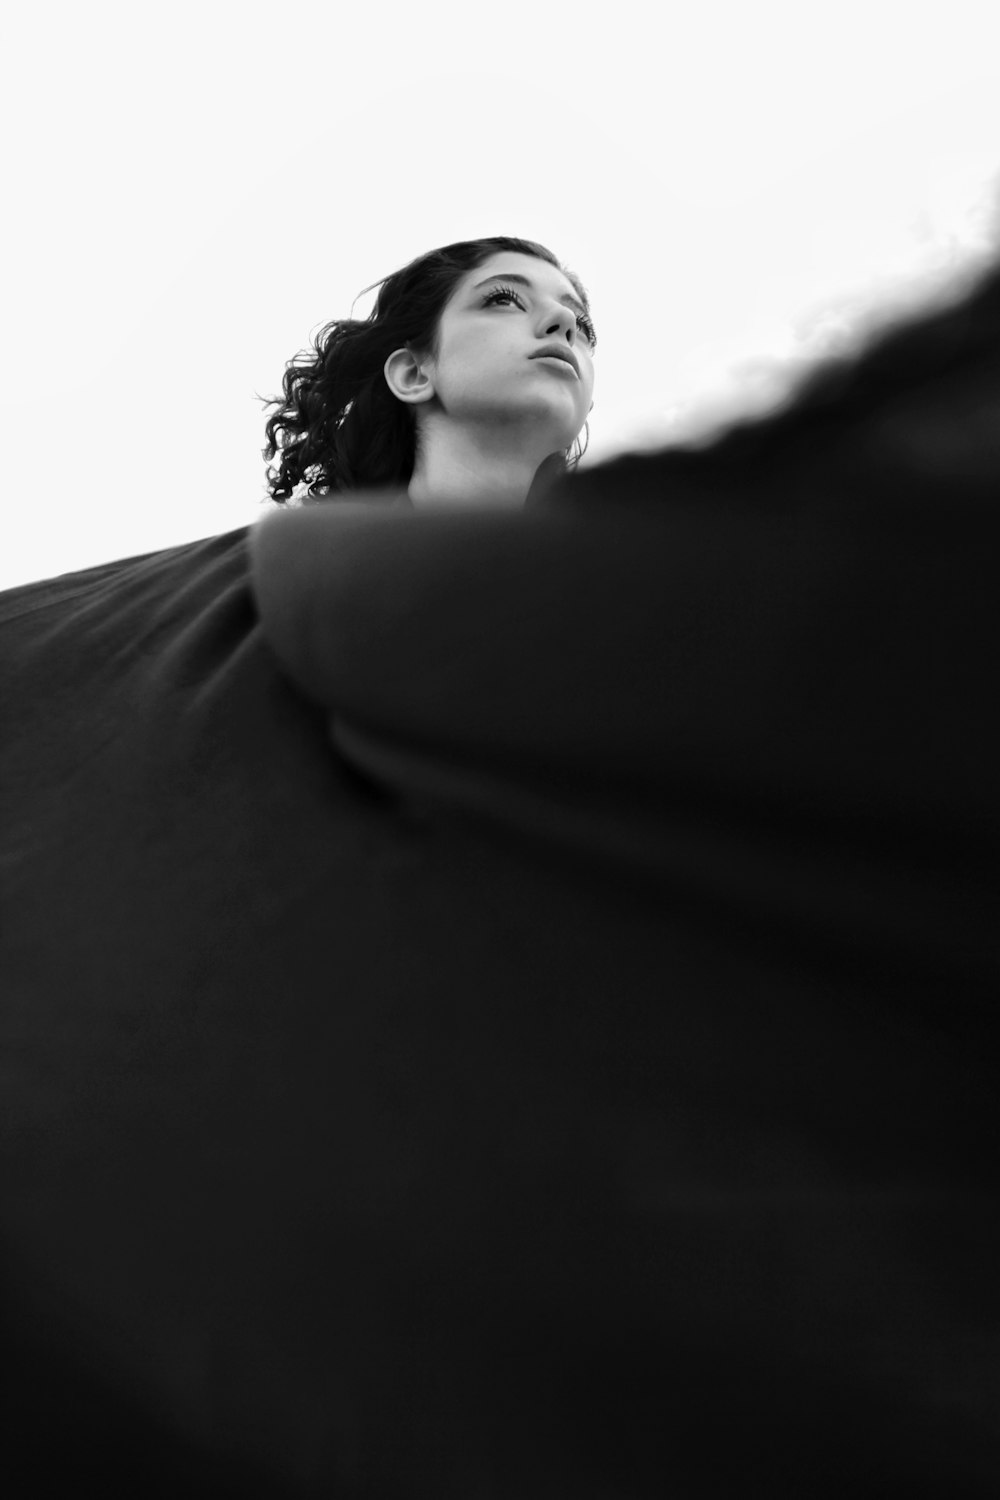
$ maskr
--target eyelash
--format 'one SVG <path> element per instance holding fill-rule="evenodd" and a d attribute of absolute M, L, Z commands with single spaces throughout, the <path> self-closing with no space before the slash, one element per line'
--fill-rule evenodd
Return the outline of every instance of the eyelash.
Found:
<path fill-rule="evenodd" d="M 523 310 L 524 304 L 520 296 L 513 288 L 504 285 L 496 288 L 485 296 L 483 303 L 484 308 L 502 297 L 512 299 Z M 593 323 L 586 315 L 577 315 L 577 321 L 589 343 L 592 350 L 596 347 L 597 339 Z"/>

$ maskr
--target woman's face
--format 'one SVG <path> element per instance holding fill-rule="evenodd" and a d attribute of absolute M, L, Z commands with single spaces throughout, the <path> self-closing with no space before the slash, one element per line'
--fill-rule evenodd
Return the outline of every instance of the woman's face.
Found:
<path fill-rule="evenodd" d="M 439 320 L 437 359 L 422 363 L 433 380 L 435 395 L 447 415 L 464 423 L 527 426 L 547 452 L 569 448 L 582 429 L 592 405 L 594 375 L 591 323 L 570 280 L 556 267 L 534 256 L 500 251 L 459 281 Z M 542 354 L 543 349 L 560 350 L 562 359 Z"/>

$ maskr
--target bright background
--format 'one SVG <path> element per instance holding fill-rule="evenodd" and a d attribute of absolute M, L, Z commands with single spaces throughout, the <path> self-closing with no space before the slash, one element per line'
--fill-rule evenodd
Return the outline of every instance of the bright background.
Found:
<path fill-rule="evenodd" d="M 542 0 L 298 3 L 170 0 L 170 4 L 30 1 L 5 21 L 2 115 L 5 276 L 0 348 L 6 469 L 0 587 L 229 530 L 262 515 L 264 408 L 255 397 L 276 395 L 285 363 L 325 321 L 371 310 L 361 290 L 432 246 L 492 233 L 516 234 L 546 242 L 588 285 L 600 339 L 588 463 L 707 428 L 739 409 L 765 408 L 800 364 L 858 335 L 871 308 L 900 306 L 944 284 L 996 244 L 1000 143 L 1000 9 L 995 0 L 921 4 L 919 0 L 701 0 L 555 4 Z"/>

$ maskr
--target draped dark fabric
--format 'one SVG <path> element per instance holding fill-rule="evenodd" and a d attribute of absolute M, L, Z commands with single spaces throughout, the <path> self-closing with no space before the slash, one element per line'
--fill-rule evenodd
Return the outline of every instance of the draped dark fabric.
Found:
<path fill-rule="evenodd" d="M 1000 345 L 958 332 L 944 369 L 896 398 L 871 390 L 844 431 L 788 427 L 735 462 L 717 452 L 630 456 L 574 477 L 524 512 L 415 510 L 389 494 L 274 514 L 248 529 L 12 590 L 0 597 L 0 1062 L 3 1445 L 17 1494 L 335 1497 L 339 1500 L 644 1500 L 745 1494 L 994 1496 L 1000 1487 L 1000 1237 L 993 1025 L 998 976 L 998 491 L 988 393 L 1000 391 Z"/>

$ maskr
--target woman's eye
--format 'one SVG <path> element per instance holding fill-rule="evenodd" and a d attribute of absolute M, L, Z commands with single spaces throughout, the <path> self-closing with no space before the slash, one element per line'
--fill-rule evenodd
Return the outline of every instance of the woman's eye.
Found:
<path fill-rule="evenodd" d="M 589 318 L 584 315 L 577 315 L 577 324 L 587 339 L 592 348 L 596 346 L 596 332 L 593 324 Z"/>
<path fill-rule="evenodd" d="M 502 302 L 508 302 L 512 301 L 524 311 L 525 303 L 513 288 L 506 286 L 499 286 L 484 296 L 483 307 Z M 592 350 L 596 347 L 596 331 L 590 318 L 584 315 L 577 315 L 577 325 L 587 340 Z"/>
<path fill-rule="evenodd" d="M 498 300 L 512 300 L 519 306 L 523 308 L 523 302 L 516 292 L 512 288 L 506 287 L 500 287 L 492 291 L 485 297 L 483 305 L 486 306 Z"/>

